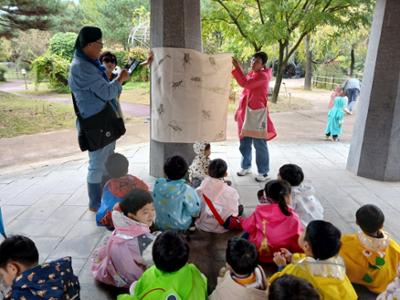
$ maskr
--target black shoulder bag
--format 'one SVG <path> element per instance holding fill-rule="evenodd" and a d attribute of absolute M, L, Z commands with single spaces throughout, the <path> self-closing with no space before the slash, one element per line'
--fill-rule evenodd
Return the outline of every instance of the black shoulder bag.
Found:
<path fill-rule="evenodd" d="M 82 151 L 94 151 L 100 149 L 116 140 L 126 133 L 126 131 L 123 119 L 118 115 L 112 107 L 110 102 L 107 101 L 103 109 L 96 114 L 87 118 L 82 118 L 78 108 L 74 94 L 71 92 L 75 113 L 79 123 L 78 143 Z"/>

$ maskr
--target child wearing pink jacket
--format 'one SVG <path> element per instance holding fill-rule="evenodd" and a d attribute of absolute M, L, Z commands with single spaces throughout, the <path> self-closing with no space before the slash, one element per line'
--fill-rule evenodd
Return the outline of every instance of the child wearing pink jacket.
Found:
<path fill-rule="evenodd" d="M 230 216 L 237 217 L 239 213 L 239 195 L 237 191 L 226 183 L 223 178 L 227 176 L 227 165 L 225 161 L 221 159 L 215 159 L 210 162 L 208 172 L 209 176 L 206 176 L 202 183 L 196 190 L 201 200 L 201 210 L 200 215 L 196 221 L 195 224 L 198 229 L 208 232 L 221 233 L 228 231 L 229 230 L 222 225 L 220 225 L 212 211 L 205 201 L 204 196 L 208 197 L 223 221 L 227 221 Z"/>
<path fill-rule="evenodd" d="M 152 196 L 149 192 L 139 189 L 134 189 L 126 196 L 120 204 L 120 208 L 122 212 L 115 210 L 112 213 L 112 218 L 115 229 L 111 235 L 104 241 L 100 247 L 96 249 L 93 255 L 92 273 L 96 280 L 114 286 L 127 288 L 142 275 L 148 266 L 152 264 L 151 253 L 153 242 L 156 237 L 151 233 L 149 228 L 154 221 L 155 213 Z"/>
<path fill-rule="evenodd" d="M 259 261 L 263 263 L 268 263 L 273 262 L 273 253 L 278 251 L 282 248 L 290 249 L 294 252 L 303 252 L 298 243 L 298 239 L 304 228 L 298 216 L 290 206 L 291 200 L 291 188 L 288 182 L 281 180 L 272 180 L 266 183 L 264 190 L 260 190 L 258 193 L 260 203 L 250 217 L 241 220 L 243 229 L 247 233 L 249 241 L 255 244 L 257 248 L 259 256 Z"/>

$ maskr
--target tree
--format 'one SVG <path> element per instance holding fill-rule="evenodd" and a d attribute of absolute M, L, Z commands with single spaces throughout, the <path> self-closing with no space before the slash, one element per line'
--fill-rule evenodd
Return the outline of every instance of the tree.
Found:
<path fill-rule="evenodd" d="M 230 27 L 236 28 L 236 34 L 249 45 L 253 47 L 254 51 L 259 51 L 267 45 L 277 42 L 278 50 L 278 54 L 276 78 L 272 102 L 277 101 L 283 74 L 289 60 L 298 48 L 306 35 L 313 31 L 316 28 L 327 24 L 334 25 L 339 25 L 350 30 L 357 27 L 361 23 L 367 22 L 368 18 L 371 14 L 373 0 L 327 0 L 323 1 L 319 0 L 211 0 L 215 4 L 213 12 L 213 22 L 225 23 Z"/>
<path fill-rule="evenodd" d="M 310 41 L 309 46 L 312 57 L 312 63 L 315 68 L 324 69 L 324 66 L 334 63 L 342 68 L 340 69 L 338 74 L 329 74 L 332 75 L 336 75 L 353 74 L 355 71 L 359 73 L 363 71 L 365 57 L 366 57 L 370 27 L 370 22 L 351 32 L 334 26 L 325 26 L 310 34 Z"/>
<path fill-rule="evenodd" d="M 61 8 L 61 4 L 59 0 L 0 0 L 0 37 L 13 38 L 19 30 L 24 31 L 30 29 L 48 30 L 52 25 L 52 17 L 60 12 Z"/>
<path fill-rule="evenodd" d="M 80 5 L 72 1 L 68 2 L 65 2 L 63 6 L 63 13 L 52 18 L 52 24 L 51 31 L 55 33 L 60 32 L 77 32 L 84 26 L 85 22 L 85 13 Z"/>
<path fill-rule="evenodd" d="M 17 37 L 13 38 L 11 41 L 11 53 L 10 58 L 15 62 L 17 62 L 17 64 L 22 63 L 25 68 L 38 56 L 44 54 L 47 48 L 50 37 L 50 33 L 47 31 L 42 31 L 34 29 L 32 30 L 24 31 L 19 33 Z"/>
<path fill-rule="evenodd" d="M 144 17 L 149 11 L 149 6 L 147 2 L 142 0 L 120 0 L 116 1 L 112 0 L 81 0 L 80 4 L 83 11 L 84 11 L 86 24 L 90 24 L 101 28 L 103 33 L 103 39 L 108 43 L 121 45 L 125 50 L 129 50 L 129 45 L 128 40 L 130 32 L 135 23 L 135 19 L 140 16 Z"/>

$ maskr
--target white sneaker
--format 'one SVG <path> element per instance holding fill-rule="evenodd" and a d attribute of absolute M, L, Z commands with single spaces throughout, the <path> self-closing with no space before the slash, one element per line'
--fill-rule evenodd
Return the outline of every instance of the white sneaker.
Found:
<path fill-rule="evenodd" d="M 268 180 L 269 179 L 268 174 L 258 174 L 255 178 L 256 181 L 259 182 L 263 182 Z"/>
<path fill-rule="evenodd" d="M 244 176 L 252 173 L 251 170 L 252 169 L 242 169 L 236 173 L 238 174 L 236 175 L 240 176 Z"/>

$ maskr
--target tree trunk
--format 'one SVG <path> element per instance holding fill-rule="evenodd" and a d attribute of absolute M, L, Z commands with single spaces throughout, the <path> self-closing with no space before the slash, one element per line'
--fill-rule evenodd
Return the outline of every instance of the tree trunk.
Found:
<path fill-rule="evenodd" d="M 279 43 L 279 49 L 278 66 L 273 93 L 271 101 L 274 103 L 277 103 L 281 84 L 282 83 L 283 75 L 287 63 L 287 59 L 284 64 L 284 54 L 286 46 L 287 45 L 283 43 Z"/>
<path fill-rule="evenodd" d="M 354 71 L 355 59 L 355 53 L 354 46 L 352 46 L 351 53 L 351 60 L 349 72 L 349 76 L 353 76 Z"/>
<path fill-rule="evenodd" d="M 311 90 L 312 88 L 312 53 L 310 49 L 310 35 L 306 35 L 304 42 L 305 42 L 306 60 L 306 67 L 305 74 L 304 89 L 307 90 Z"/>
<path fill-rule="evenodd" d="M 279 69 L 276 77 L 275 84 L 272 97 L 273 96 L 271 101 L 274 103 L 277 103 L 278 98 L 281 85 L 283 79 L 283 75 L 284 69 L 283 67 L 280 71 Z"/>

